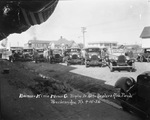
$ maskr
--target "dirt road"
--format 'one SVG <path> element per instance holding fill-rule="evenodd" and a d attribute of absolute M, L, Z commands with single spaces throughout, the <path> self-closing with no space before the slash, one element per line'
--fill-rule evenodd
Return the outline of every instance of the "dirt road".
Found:
<path fill-rule="evenodd" d="M 108 67 L 101 68 L 97 67 L 92 67 L 86 68 L 85 66 L 77 65 L 72 65 L 72 67 L 76 67 L 77 68 L 72 70 L 69 72 L 75 73 L 77 74 L 86 76 L 91 77 L 95 79 L 103 80 L 106 82 L 104 83 L 112 86 L 114 86 L 114 85 L 118 78 L 119 79 L 121 77 L 133 77 L 136 81 L 137 76 L 143 72 L 148 71 L 150 71 L 150 63 L 144 62 L 142 63 L 138 62 L 137 62 L 135 63 L 136 69 L 138 71 L 134 72 L 123 71 L 119 72 L 118 71 L 112 72 L 111 73 Z"/>

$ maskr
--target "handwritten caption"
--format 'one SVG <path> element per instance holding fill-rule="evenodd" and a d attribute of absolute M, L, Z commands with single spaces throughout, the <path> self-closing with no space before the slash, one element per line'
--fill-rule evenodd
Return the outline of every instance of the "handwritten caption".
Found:
<path fill-rule="evenodd" d="M 65 104 L 70 105 L 85 104 L 97 104 L 101 103 L 100 97 L 101 98 L 107 98 L 111 97 L 115 99 L 115 98 L 120 97 L 132 97 L 132 95 L 128 95 L 122 94 L 121 95 L 116 93 L 110 95 L 104 94 L 103 95 L 99 94 L 95 95 L 96 94 L 85 94 L 81 95 L 77 94 L 72 94 L 56 95 L 44 95 L 40 94 L 34 95 L 21 94 L 20 92 L 19 98 L 38 98 L 36 99 L 41 98 L 49 98 L 52 105 L 53 104 Z"/>

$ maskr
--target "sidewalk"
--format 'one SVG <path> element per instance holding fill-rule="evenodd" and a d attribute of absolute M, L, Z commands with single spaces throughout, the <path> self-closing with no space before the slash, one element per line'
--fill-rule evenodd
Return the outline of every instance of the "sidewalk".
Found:
<path fill-rule="evenodd" d="M 1 109 L 5 119 L 3 120 L 141 120 L 121 110 L 115 108 L 109 105 L 99 101 L 93 101 L 98 103 L 89 103 L 96 99 L 90 98 L 92 99 L 86 98 L 76 98 L 78 99 L 72 98 L 68 98 L 70 97 L 65 98 L 65 97 L 70 95 L 67 95 L 63 96 L 63 98 L 49 98 L 52 97 L 47 98 L 41 97 L 43 98 L 18 98 L 21 93 L 25 95 L 31 95 L 31 92 L 27 90 L 16 91 L 8 86 L 4 87 L 5 86 L 1 86 L 2 90 L 1 92 L 5 92 L 5 94 L 0 94 L 2 95 L 1 100 L 1 105 L 2 109 Z M 82 96 L 83 94 L 77 91 L 74 91 L 70 94 L 73 95 Z M 72 104 L 75 103 L 77 104 L 71 105 L 71 103 L 67 104 L 68 103 L 53 103 L 54 100 L 58 102 L 65 102 L 63 101 L 70 102 L 72 99 Z M 79 103 L 81 102 L 82 104 Z"/>

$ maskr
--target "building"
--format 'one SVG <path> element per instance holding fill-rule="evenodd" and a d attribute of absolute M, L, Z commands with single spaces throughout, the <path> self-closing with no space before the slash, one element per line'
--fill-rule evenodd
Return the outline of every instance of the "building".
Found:
<path fill-rule="evenodd" d="M 140 36 L 141 39 L 142 37 L 142 48 L 150 48 L 150 26 L 147 26 L 146 28 L 145 26 Z"/>
<path fill-rule="evenodd" d="M 150 38 L 150 26 L 147 26 L 146 28 L 145 26 L 140 36 L 140 38 L 145 39 Z"/>
<path fill-rule="evenodd" d="M 70 41 L 66 39 L 61 36 L 60 39 L 59 38 L 56 42 L 55 40 L 50 41 L 46 40 L 48 41 L 40 40 L 29 40 L 27 44 L 24 45 L 24 47 L 31 46 L 29 47 L 38 48 L 50 48 L 48 47 L 55 48 L 59 48 L 57 49 L 62 48 L 70 48 L 75 42 L 71 40 L 72 41 Z"/>
<path fill-rule="evenodd" d="M 57 49 L 61 48 L 65 48 L 64 49 L 70 48 L 74 43 L 75 45 L 75 41 L 71 40 L 70 41 L 66 39 L 61 36 L 59 40 L 55 41 L 51 41 L 50 43 L 53 47 L 54 45 L 54 48 L 59 48 Z"/>
<path fill-rule="evenodd" d="M 30 46 L 34 48 L 47 48 L 49 45 L 51 41 L 47 41 L 39 40 L 29 40 L 27 44 L 24 45 L 24 47 Z"/>
<path fill-rule="evenodd" d="M 103 48 L 114 48 L 115 47 L 116 49 L 117 45 L 117 42 L 110 42 L 104 41 L 100 41 L 98 42 L 94 42 L 88 43 L 88 46 L 91 47 L 91 46 Z"/>

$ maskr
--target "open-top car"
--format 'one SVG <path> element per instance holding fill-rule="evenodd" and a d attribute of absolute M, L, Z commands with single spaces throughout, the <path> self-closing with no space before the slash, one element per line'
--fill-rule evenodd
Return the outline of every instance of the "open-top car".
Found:
<path fill-rule="evenodd" d="M 50 60 L 50 63 L 59 63 L 63 62 L 63 58 L 62 51 L 61 49 L 52 49 L 52 56 Z"/>
<path fill-rule="evenodd" d="M 105 64 L 106 64 L 102 57 L 102 50 L 98 47 L 87 47 L 89 48 L 85 48 L 85 65 L 86 67 L 93 66 L 100 66 L 101 67 Z"/>
<path fill-rule="evenodd" d="M 135 70 L 135 59 L 130 59 L 129 57 L 122 54 L 122 55 L 117 56 L 113 56 L 113 58 L 111 57 L 109 61 L 109 67 L 111 72 L 116 71 L 114 70 L 118 70 L 120 73 L 120 70 L 126 70 L 130 72 L 134 72 Z"/>
<path fill-rule="evenodd" d="M 72 49 L 68 50 L 67 56 L 68 55 L 67 65 L 74 64 L 82 64 L 80 65 L 84 64 L 84 60 L 81 53 L 81 49 L 79 48 L 70 48 Z"/>
<path fill-rule="evenodd" d="M 45 60 L 43 53 L 44 53 L 44 48 L 36 48 L 34 51 L 34 59 L 36 63 L 39 62 L 44 62 Z"/>
<path fill-rule="evenodd" d="M 23 59 L 26 61 L 32 61 L 33 59 L 33 48 L 31 47 L 24 47 L 23 50 Z"/>
<path fill-rule="evenodd" d="M 144 62 L 150 62 L 150 47 L 148 48 L 143 48 L 142 52 L 138 55 L 137 60 L 137 61 Z"/>

